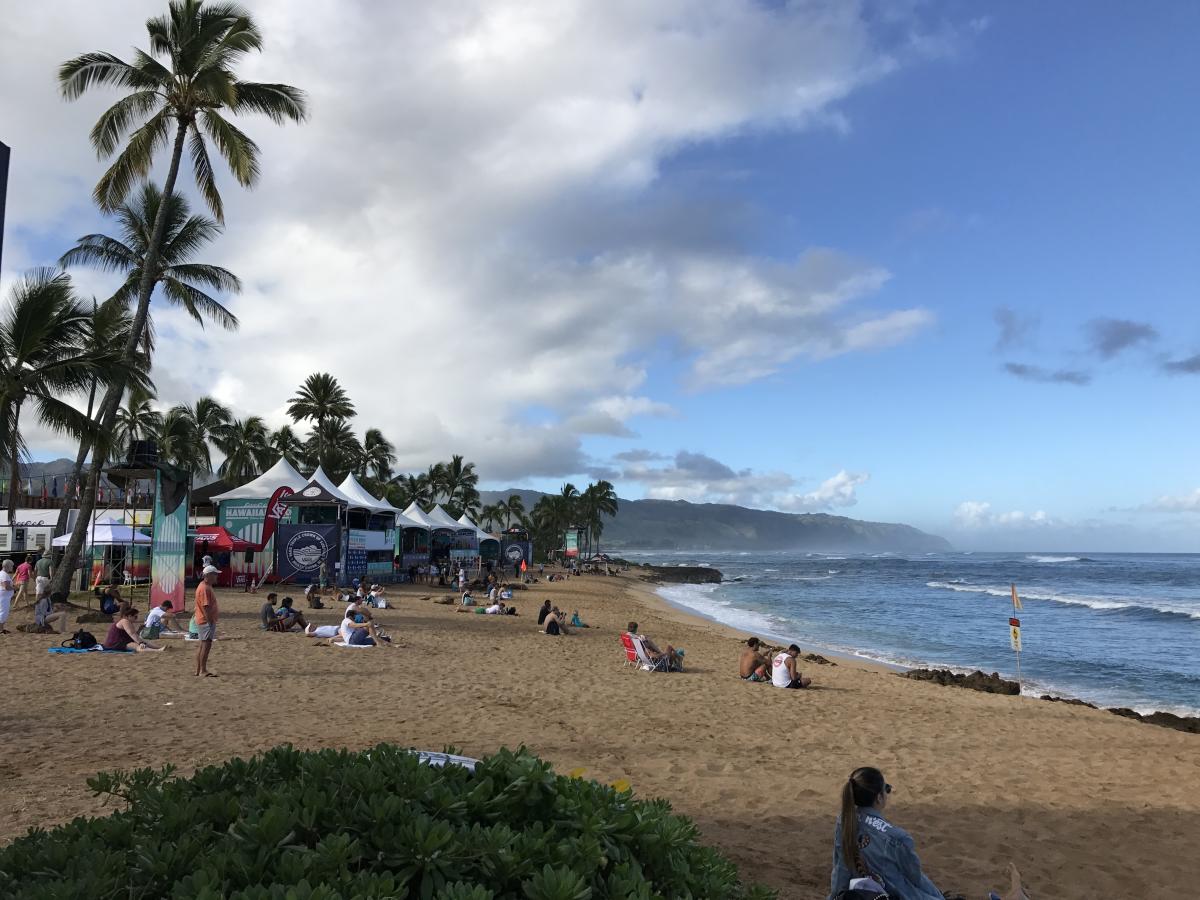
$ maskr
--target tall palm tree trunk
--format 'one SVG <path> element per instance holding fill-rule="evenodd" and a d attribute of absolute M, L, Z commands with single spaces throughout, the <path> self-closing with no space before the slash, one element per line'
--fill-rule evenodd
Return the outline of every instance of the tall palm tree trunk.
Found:
<path fill-rule="evenodd" d="M 153 232 L 147 248 L 138 289 L 138 303 L 125 348 L 126 356 L 131 357 L 138 351 L 148 319 L 150 301 L 156 281 L 169 202 L 174 190 L 189 122 L 181 119 L 178 124 L 170 165 L 155 220 Z M 70 582 L 94 513 L 100 476 L 107 455 L 100 441 L 93 448 L 86 488 L 81 498 L 79 515 L 70 540 L 52 579 L 51 590 L 69 590 Z M 112 433 L 125 385 L 124 377 L 116 377 L 107 385 L 99 414 L 101 437 Z"/>
<path fill-rule="evenodd" d="M 8 495 L 8 523 L 10 528 L 15 525 L 19 490 L 19 473 L 18 468 L 19 460 L 18 443 L 16 439 L 18 432 L 18 423 L 21 403 L 17 403 L 14 407 L 12 422 L 12 434 L 9 463 L 11 474 Z M 12 534 L 15 536 L 15 529 Z M 10 538 L 10 547 L 12 546 Z"/>
<path fill-rule="evenodd" d="M 70 484 L 75 484 L 78 497 L 82 497 L 81 479 L 84 465 L 91 446 L 91 441 L 87 435 L 82 435 L 80 439 L 79 447 L 73 469 Z M 59 534 L 65 531 L 71 506 L 66 491 L 64 491 L 63 503 L 60 510 L 54 533 Z M 86 416 L 91 420 L 93 415 L 97 388 L 97 380 L 93 378 L 90 390 Z"/>

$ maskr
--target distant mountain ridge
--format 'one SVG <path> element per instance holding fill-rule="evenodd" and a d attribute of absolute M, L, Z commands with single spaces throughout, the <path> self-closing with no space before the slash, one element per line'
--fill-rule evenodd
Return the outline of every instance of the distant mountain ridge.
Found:
<path fill-rule="evenodd" d="M 604 550 L 640 549 L 651 550 L 795 550 L 813 552 L 936 552 L 953 549 L 945 539 L 904 524 L 868 522 L 841 516 L 818 513 L 797 514 L 747 508 L 735 505 L 658 500 L 621 500 L 617 516 L 606 522 L 601 544 Z M 484 505 L 515 494 L 519 494 L 529 511 L 544 494 L 531 490 L 512 489 L 504 491 L 480 491 Z"/>

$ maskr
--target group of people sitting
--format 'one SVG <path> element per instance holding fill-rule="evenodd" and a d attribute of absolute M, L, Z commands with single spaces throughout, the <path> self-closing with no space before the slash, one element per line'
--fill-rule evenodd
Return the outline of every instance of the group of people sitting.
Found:
<path fill-rule="evenodd" d="M 558 636 L 570 634 L 570 628 L 582 629 L 591 627 L 580 619 L 579 611 L 575 609 L 568 625 L 565 613 L 547 599 L 539 610 L 538 619 L 539 630 L 548 635 Z"/>
<path fill-rule="evenodd" d="M 795 644 L 791 644 L 786 650 L 780 649 L 773 654 L 761 652 L 765 645 L 756 637 L 751 637 L 746 642 L 746 647 L 741 653 L 739 660 L 739 677 L 747 681 L 759 683 L 770 683 L 776 687 L 792 689 L 801 689 L 809 687 L 812 683 L 810 678 L 802 676 L 797 666 L 797 660 L 802 650 Z"/>
<path fill-rule="evenodd" d="M 293 607 L 293 598 L 285 596 L 276 608 L 277 593 L 273 592 L 267 594 L 266 600 L 260 609 L 260 625 L 265 630 L 276 632 L 287 632 L 299 629 L 305 629 L 308 624 L 303 614 Z"/>

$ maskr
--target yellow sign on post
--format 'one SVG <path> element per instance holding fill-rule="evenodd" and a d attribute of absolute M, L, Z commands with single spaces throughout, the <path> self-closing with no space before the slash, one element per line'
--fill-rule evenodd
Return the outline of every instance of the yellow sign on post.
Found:
<path fill-rule="evenodd" d="M 1010 635 L 1012 648 L 1015 652 L 1020 653 L 1022 648 L 1021 645 L 1021 640 L 1020 625 L 1010 625 Z"/>

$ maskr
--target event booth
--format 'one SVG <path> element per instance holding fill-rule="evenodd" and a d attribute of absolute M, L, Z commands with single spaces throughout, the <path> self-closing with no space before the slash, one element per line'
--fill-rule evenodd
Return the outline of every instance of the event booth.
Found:
<path fill-rule="evenodd" d="M 349 575 L 377 581 L 392 579 L 395 568 L 394 561 L 396 542 L 396 516 L 400 511 L 386 501 L 372 497 L 351 472 L 339 486 L 339 490 L 359 507 L 349 511 L 350 526 L 348 532 L 347 571 Z"/>
<path fill-rule="evenodd" d="M 493 566 L 499 563 L 501 546 L 500 540 L 496 537 L 481 529 L 464 513 L 457 521 L 466 527 L 473 529 L 476 533 L 478 543 L 480 566 L 487 566 L 490 562 Z"/>
<path fill-rule="evenodd" d="M 438 544 L 434 544 L 434 559 L 441 565 L 443 561 L 476 569 L 479 564 L 479 547 L 478 530 L 473 526 L 466 526 L 452 517 L 439 505 L 435 505 L 427 514 L 427 518 L 437 527 L 447 529 L 450 534 L 449 541 L 446 546 L 447 554 L 439 559 L 437 552 Z"/>
<path fill-rule="evenodd" d="M 280 504 L 282 498 L 306 485 L 308 480 L 282 457 L 274 466 L 246 484 L 212 497 L 211 501 L 217 506 L 217 524 L 233 537 L 245 541 L 249 548 L 231 551 L 228 566 L 222 567 L 221 584 L 227 586 L 242 586 L 263 581 L 274 567 L 275 545 L 275 529 L 280 525 L 296 523 L 296 510 Z"/>

